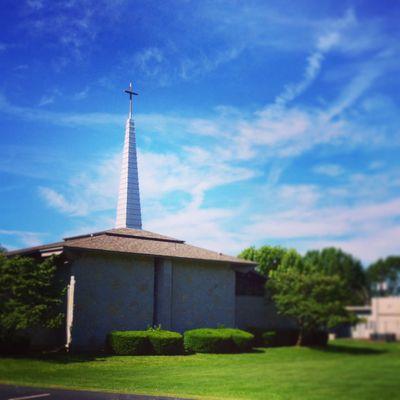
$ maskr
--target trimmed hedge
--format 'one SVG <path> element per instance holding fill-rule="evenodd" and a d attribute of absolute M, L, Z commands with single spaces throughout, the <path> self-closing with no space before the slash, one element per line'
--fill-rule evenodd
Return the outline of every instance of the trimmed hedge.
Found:
<path fill-rule="evenodd" d="M 239 352 L 246 352 L 251 350 L 253 346 L 254 339 L 254 335 L 248 332 L 238 329 L 229 328 L 225 328 L 224 331 L 225 332 L 230 335 L 235 345 Z"/>
<path fill-rule="evenodd" d="M 113 331 L 108 336 L 108 344 L 112 352 L 119 355 L 150 355 L 154 354 L 161 355 L 183 354 L 183 337 L 181 334 L 174 332 L 162 330 L 158 330 L 156 331 Z"/>
<path fill-rule="evenodd" d="M 148 331 L 148 337 L 153 350 L 154 354 L 163 355 L 172 355 L 181 354 L 184 352 L 183 341 L 183 337 L 180 333 L 169 331 L 157 330 L 155 331 Z"/>
<path fill-rule="evenodd" d="M 209 353 L 230 353 L 243 352 L 251 350 L 254 338 L 254 335 L 238 329 L 220 328 L 218 329 L 207 328 L 203 329 L 197 329 L 186 331 L 184 334 L 184 341 L 185 349 L 190 352 Z"/>
<path fill-rule="evenodd" d="M 120 355 L 142 355 L 151 354 L 151 347 L 148 336 L 148 332 L 144 331 L 112 331 L 108 336 L 108 344 L 110 348 L 115 354 Z"/>

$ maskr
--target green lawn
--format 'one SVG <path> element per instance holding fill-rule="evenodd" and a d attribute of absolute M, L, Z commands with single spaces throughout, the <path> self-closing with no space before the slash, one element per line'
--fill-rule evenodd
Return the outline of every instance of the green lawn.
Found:
<path fill-rule="evenodd" d="M 110 357 L 56 356 L 36 358 L 0 358 L 0 382 L 27 385 L 86 389 L 147 394 L 179 396 L 190 398 L 219 399 L 336 399 L 363 399 L 400 399 L 400 344 L 376 344 L 346 340 L 334 341 L 325 351 L 306 348 L 286 348 L 260 349 L 253 353 L 230 355 L 211 355 L 199 354 L 188 356 L 114 356 Z"/>

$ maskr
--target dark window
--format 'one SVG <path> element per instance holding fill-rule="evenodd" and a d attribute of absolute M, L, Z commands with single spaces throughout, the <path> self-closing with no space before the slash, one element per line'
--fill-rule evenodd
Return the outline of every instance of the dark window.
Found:
<path fill-rule="evenodd" d="M 235 294 L 238 296 L 264 296 L 265 290 L 265 285 L 266 279 L 260 275 L 254 272 L 243 273 L 241 272 L 236 272 L 236 277 Z"/>

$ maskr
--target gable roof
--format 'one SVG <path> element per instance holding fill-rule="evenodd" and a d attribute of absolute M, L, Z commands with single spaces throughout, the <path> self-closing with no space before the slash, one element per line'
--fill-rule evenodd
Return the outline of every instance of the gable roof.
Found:
<path fill-rule="evenodd" d="M 140 230 L 125 228 L 119 228 L 102 231 L 89 234 L 65 238 L 60 242 L 18 250 L 7 252 L 8 256 L 43 254 L 56 251 L 60 252 L 66 249 L 89 251 L 99 251 L 150 256 L 209 261 L 230 263 L 239 265 L 256 266 L 254 262 L 197 247 L 187 244 L 182 240 L 177 239 L 144 230 Z"/>

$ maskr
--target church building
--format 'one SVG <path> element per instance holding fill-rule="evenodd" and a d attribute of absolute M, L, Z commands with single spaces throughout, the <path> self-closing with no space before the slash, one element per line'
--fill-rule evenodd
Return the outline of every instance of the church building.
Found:
<path fill-rule="evenodd" d="M 264 280 L 253 272 L 256 263 L 190 245 L 182 240 L 143 230 L 142 225 L 135 131 L 132 108 L 134 93 L 131 86 L 125 92 L 130 96 L 130 110 L 126 125 L 115 228 L 83 235 L 65 238 L 60 242 L 8 252 L 8 256 L 27 256 L 39 259 L 53 255 L 60 255 L 59 273 L 68 285 L 68 292 L 65 303 L 65 325 L 57 338 L 53 335 L 52 340 L 73 350 L 98 350 L 104 348 L 106 336 L 111 330 L 143 330 L 150 326 L 159 325 L 164 329 L 182 332 L 189 329 L 204 327 L 269 327 L 277 317 L 274 310 L 265 303 L 263 294 Z"/>

